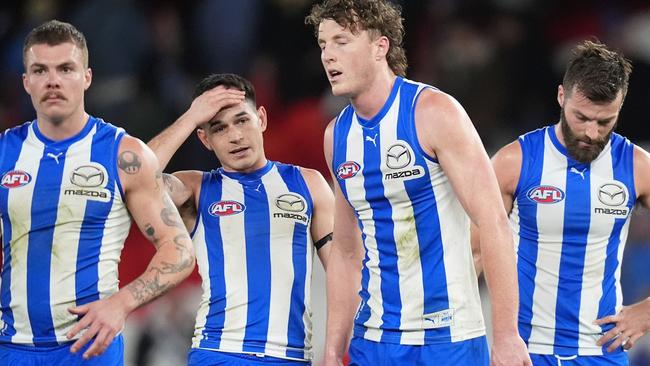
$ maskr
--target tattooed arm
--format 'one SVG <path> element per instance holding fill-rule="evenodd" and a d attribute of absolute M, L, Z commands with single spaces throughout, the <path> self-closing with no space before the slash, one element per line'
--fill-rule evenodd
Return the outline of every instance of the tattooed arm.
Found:
<path fill-rule="evenodd" d="M 186 278 L 194 268 L 195 258 L 190 238 L 172 201 L 165 192 L 163 179 L 156 158 L 149 148 L 140 141 L 126 135 L 121 142 L 118 154 L 118 172 L 125 194 L 127 207 L 136 223 L 145 236 L 152 242 L 156 249 L 156 253 L 143 274 L 111 296 L 82 306 L 71 308 L 70 312 L 82 317 L 67 335 L 70 340 L 84 328 L 86 330 L 71 348 L 72 352 L 76 352 L 92 339 L 92 344 L 84 354 L 84 359 L 101 354 L 112 341 L 116 334 L 123 328 L 127 315 L 139 306 L 148 302 L 163 294 Z"/>

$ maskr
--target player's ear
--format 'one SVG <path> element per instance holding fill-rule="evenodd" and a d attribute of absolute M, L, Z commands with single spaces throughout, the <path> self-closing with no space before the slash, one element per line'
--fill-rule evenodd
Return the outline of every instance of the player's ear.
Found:
<path fill-rule="evenodd" d="M 263 133 L 266 130 L 267 126 L 267 113 L 264 107 L 262 106 L 260 106 L 257 111 L 258 116 L 260 123 L 260 128 Z"/>
<path fill-rule="evenodd" d="M 375 42 L 376 46 L 375 57 L 377 61 L 379 61 L 386 58 L 388 52 L 390 47 L 390 43 L 389 39 L 385 36 L 379 36 Z"/>
<path fill-rule="evenodd" d="M 561 83 L 558 87 L 558 89 L 557 100 L 560 106 L 560 107 L 564 106 L 565 92 L 565 90 L 562 84 Z"/>
<path fill-rule="evenodd" d="M 207 149 L 211 151 L 213 151 L 212 147 L 211 146 L 208 141 L 205 130 L 202 128 L 198 128 L 196 131 L 199 139 L 206 148 Z"/>

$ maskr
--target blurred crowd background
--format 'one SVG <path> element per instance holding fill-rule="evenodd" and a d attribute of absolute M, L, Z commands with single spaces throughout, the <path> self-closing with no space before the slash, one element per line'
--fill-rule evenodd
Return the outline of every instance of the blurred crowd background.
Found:
<path fill-rule="evenodd" d="M 34 118 L 33 107 L 22 86 L 22 43 L 27 32 L 44 21 L 54 18 L 75 24 L 87 37 L 94 82 L 86 95 L 86 111 L 126 129 L 131 134 L 147 141 L 178 117 L 189 106 L 195 83 L 210 73 L 232 72 L 244 75 L 256 85 L 259 105 L 265 105 L 269 114 L 269 127 L 264 138 L 268 158 L 316 168 L 329 176 L 322 154 L 322 134 L 327 123 L 347 101 L 332 97 L 322 67 L 312 29 L 304 24 L 304 18 L 314 1 L 310 0 L 82 0 L 26 0 L 1 3 L 0 13 L 0 130 Z M 635 65 L 617 131 L 639 144 L 648 148 L 650 129 L 647 125 L 650 97 L 650 3 L 646 0 L 611 1 L 475 0 L 401 0 L 406 31 L 405 46 L 409 61 L 408 78 L 431 84 L 456 97 L 467 110 L 490 154 L 525 131 L 557 122 L 559 114 L 556 95 L 570 47 L 581 40 L 596 38 L 623 52 Z M 201 290 L 196 274 L 184 286 L 133 315 L 127 327 L 127 365 L 183 365 Z M 639 210 L 634 216 L 624 260 L 622 275 L 626 305 L 650 295 L 650 214 Z M 187 169 L 210 170 L 219 164 L 213 154 L 203 149 L 197 139 L 191 137 L 168 166 L 168 171 Z M 126 246 L 121 267 L 122 284 L 127 282 L 144 269 L 153 249 L 134 231 Z M 315 265 L 314 288 L 316 320 L 315 339 L 317 356 L 322 353 L 324 290 L 322 269 Z M 631 353 L 632 365 L 650 365 L 650 340 L 646 336 Z"/>

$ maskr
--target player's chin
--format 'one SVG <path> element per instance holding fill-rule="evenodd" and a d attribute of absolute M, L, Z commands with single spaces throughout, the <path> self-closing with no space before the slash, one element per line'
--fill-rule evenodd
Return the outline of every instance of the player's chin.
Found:
<path fill-rule="evenodd" d="M 346 97 L 350 95 L 349 89 L 348 91 L 344 86 L 345 85 L 337 84 L 331 84 L 331 88 L 332 92 L 333 95 L 339 97 L 337 96 Z"/>

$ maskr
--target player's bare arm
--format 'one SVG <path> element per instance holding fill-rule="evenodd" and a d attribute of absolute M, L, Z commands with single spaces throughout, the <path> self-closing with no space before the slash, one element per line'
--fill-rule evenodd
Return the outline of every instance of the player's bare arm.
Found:
<path fill-rule="evenodd" d="M 521 147 L 518 141 L 514 141 L 500 149 L 491 159 L 493 168 L 495 172 L 506 214 L 509 215 L 512 210 L 515 190 L 518 184 L 521 169 L 522 159 L 522 154 Z M 477 276 L 483 271 L 479 241 L 480 239 L 478 229 L 472 222 L 471 233 L 472 252 Z"/>
<path fill-rule="evenodd" d="M 123 327 L 127 316 L 131 311 L 163 294 L 186 278 L 194 268 L 195 262 L 193 247 L 177 210 L 165 191 L 162 174 L 158 169 L 158 163 L 153 153 L 141 141 L 126 135 L 121 142 L 117 157 L 118 173 L 124 190 L 127 207 L 142 233 L 155 245 L 156 251 L 145 272 L 132 282 L 110 297 L 81 306 L 71 308 L 70 312 L 83 317 L 67 335 L 69 339 L 85 329 L 84 334 L 72 345 L 71 349 L 74 353 L 94 337 L 93 343 L 83 356 L 87 358 L 101 354 Z"/>
<path fill-rule="evenodd" d="M 333 237 L 334 207 L 334 197 L 331 189 L 323 177 L 318 171 L 311 169 L 301 168 L 301 172 L 307 184 L 314 206 L 311 227 L 311 237 L 317 249 L 317 253 L 321 262 L 326 271 L 331 247 L 330 243 Z"/>
<path fill-rule="evenodd" d="M 190 171 L 181 171 L 171 174 L 163 173 L 163 180 L 166 190 L 172 201 L 177 208 L 185 226 L 189 233 L 192 231 L 196 222 L 198 206 L 198 199 L 200 192 L 201 184 L 203 173 L 199 171 L 192 170 Z"/>
<path fill-rule="evenodd" d="M 650 298 L 645 299 L 632 305 L 622 307 L 618 314 L 605 317 L 597 320 L 595 323 L 600 325 L 611 323 L 615 324 L 615 327 L 606 332 L 598 341 L 597 345 L 601 346 L 612 340 L 614 341 L 608 346 L 607 351 L 612 352 L 622 345 L 626 349 L 632 348 L 641 337 L 650 331 Z M 635 146 L 634 153 L 634 181 L 636 190 L 638 195 L 637 200 L 643 207 L 650 208 L 650 154 L 638 146 Z"/>
<path fill-rule="evenodd" d="M 147 144 L 155 153 L 159 161 L 161 170 L 164 170 L 172 157 L 183 143 L 194 131 L 199 126 L 209 121 L 223 108 L 237 104 L 244 100 L 245 92 L 235 89 L 227 89 L 221 85 L 215 88 L 207 91 L 194 99 L 189 109 L 182 115 L 170 126 L 151 140 Z"/>
<path fill-rule="evenodd" d="M 473 222 L 478 228 L 483 265 L 491 295 L 494 343 L 491 358 L 491 365 L 531 365 L 525 344 L 518 334 L 517 325 L 518 300 L 516 267 L 511 235 L 494 171 L 480 139 L 471 121 L 459 103 L 448 95 L 438 91 L 425 90 L 419 98 L 416 108 L 415 117 L 416 130 L 419 141 L 427 153 L 437 157 L 461 203 Z"/>
<path fill-rule="evenodd" d="M 357 293 L 361 284 L 361 269 L 364 250 L 360 230 L 357 224 L 357 218 L 352 208 L 343 195 L 339 186 L 335 182 L 334 187 L 334 211 L 335 209 L 333 236 L 328 262 L 327 275 L 327 316 L 325 358 L 325 365 L 340 365 L 349 343 L 353 322 L 354 314 L 359 304 L 360 299 Z M 324 145 L 325 158 L 331 169 L 334 120 L 328 126 L 325 132 Z M 333 181 L 336 182 L 335 173 L 331 171 Z"/>

